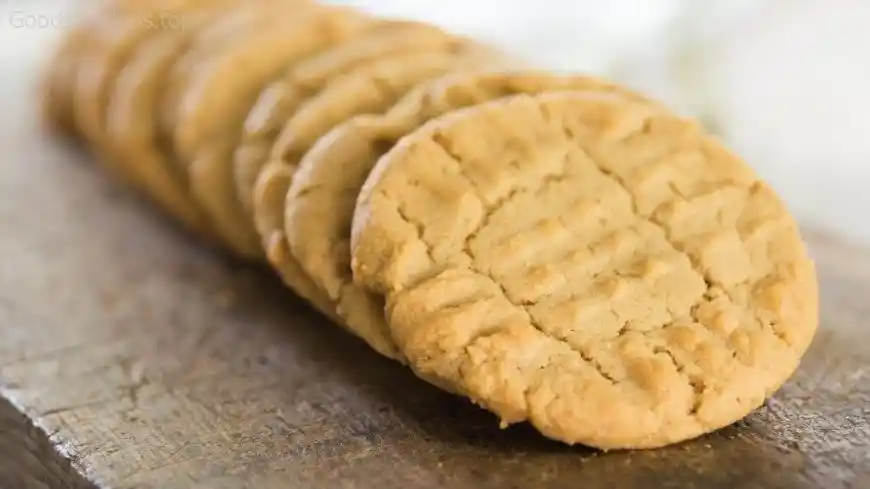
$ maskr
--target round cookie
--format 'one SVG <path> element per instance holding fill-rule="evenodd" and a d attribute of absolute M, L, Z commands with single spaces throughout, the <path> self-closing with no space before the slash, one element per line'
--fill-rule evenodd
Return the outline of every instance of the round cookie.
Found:
<path fill-rule="evenodd" d="M 158 119 L 160 98 L 172 69 L 195 40 L 206 37 L 215 45 L 221 37 L 228 40 L 236 33 L 253 28 L 264 13 L 260 5 L 243 5 L 224 11 L 210 12 L 188 17 L 185 29 L 165 33 L 140 43 L 128 62 L 119 73 L 110 93 L 106 111 L 107 141 L 111 142 L 108 158 L 157 204 L 187 227 L 206 237 L 214 237 L 205 217 L 194 202 L 178 173 L 177 166 L 168 161 L 173 155 L 164 151 L 158 137 Z"/>
<path fill-rule="evenodd" d="M 393 338 L 419 376 L 447 385 L 501 417 L 503 425 L 528 420 L 547 437 L 607 449 L 657 447 L 689 439 L 733 423 L 761 405 L 794 371 L 818 327 L 818 289 L 814 268 L 794 222 L 779 198 L 748 166 L 697 126 L 659 109 L 614 96 L 567 93 L 517 96 L 458 111 L 432 122 L 406 137 L 377 163 L 359 197 L 352 230 L 352 266 L 356 283 L 387 297 L 387 318 Z"/>
<path fill-rule="evenodd" d="M 451 74 L 417 87 L 383 116 L 360 116 L 336 127 L 318 141 L 305 156 L 295 174 L 285 202 L 286 215 L 284 225 L 292 256 L 319 289 L 328 296 L 332 309 L 346 323 L 348 328 L 379 350 L 397 351 L 384 318 L 383 299 L 354 285 L 350 263 L 350 229 L 357 197 L 369 173 L 379 159 L 393 147 L 401 137 L 415 130 L 430 119 L 460 108 L 515 94 L 565 90 L 590 90 L 616 93 L 629 99 L 642 100 L 640 96 L 603 80 L 582 76 L 556 76 L 529 71 L 525 72 L 478 72 Z"/>
<path fill-rule="evenodd" d="M 332 82 L 320 93 L 305 103 L 286 125 L 274 149 L 271 162 L 266 166 L 258 179 L 254 195 L 255 221 L 271 265 L 288 279 L 283 270 L 288 267 L 299 269 L 287 251 L 284 229 L 284 202 L 290 182 L 300 159 L 317 138 L 347 118 L 364 113 L 376 113 L 386 110 L 406 92 L 419 83 L 471 64 L 486 64 L 492 53 L 464 40 L 457 40 L 451 47 L 389 57 L 358 69 Z M 395 352 L 380 350 L 384 354 L 396 358 Z M 283 176 L 277 181 L 270 180 L 275 175 Z M 287 280 L 292 289 L 296 287 Z"/>
<path fill-rule="evenodd" d="M 416 22 L 387 21 L 346 42 L 304 60 L 290 70 L 284 78 L 274 83 L 264 90 L 245 122 L 243 135 L 234 156 L 235 178 L 238 198 L 249 215 L 253 213 L 253 193 L 258 175 L 267 162 L 273 146 L 285 123 L 305 100 L 313 96 L 333 78 L 384 57 L 447 45 L 455 40 L 450 34 L 436 27 Z"/>
<path fill-rule="evenodd" d="M 183 99 L 174 138 L 180 161 L 187 168 L 191 193 L 224 239 L 237 254 L 249 259 L 262 259 L 262 248 L 248 216 L 243 211 L 236 197 L 232 159 L 246 117 L 263 87 L 283 73 L 289 65 L 314 52 L 353 36 L 372 23 L 371 19 L 357 12 L 346 9 L 319 7 L 294 16 L 292 21 L 281 19 L 261 27 L 249 38 L 235 41 L 232 47 L 205 62 L 191 79 Z"/>

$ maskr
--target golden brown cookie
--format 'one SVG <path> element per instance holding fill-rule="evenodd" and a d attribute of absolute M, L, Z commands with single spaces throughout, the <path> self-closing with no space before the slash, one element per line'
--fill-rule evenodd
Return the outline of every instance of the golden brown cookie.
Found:
<path fill-rule="evenodd" d="M 385 322 L 382 297 L 369 293 L 353 284 L 349 251 L 351 223 L 357 197 L 369 173 L 379 159 L 395 145 L 399 139 L 433 118 L 460 108 L 515 94 L 567 90 L 588 90 L 616 93 L 633 100 L 643 100 L 640 96 L 603 80 L 581 76 L 556 76 L 529 71 L 525 72 L 484 72 L 451 74 L 418 87 L 382 116 L 360 116 L 336 127 L 316 143 L 303 159 L 294 177 L 285 202 L 286 213 L 284 225 L 292 256 L 320 290 L 327 294 L 332 308 L 348 327 L 378 350 L 397 351 Z"/>
<path fill-rule="evenodd" d="M 414 22 L 385 21 L 376 25 L 355 37 L 302 61 L 290 70 L 284 78 L 275 82 L 263 91 L 245 123 L 243 135 L 234 156 L 235 177 L 238 197 L 246 211 L 252 215 L 254 186 L 261 170 L 268 160 L 276 140 L 285 123 L 302 104 L 322 89 L 332 79 L 380 58 L 445 46 L 456 41 L 449 33 L 430 25 Z"/>
<path fill-rule="evenodd" d="M 254 201 L 256 224 L 271 264 L 280 274 L 285 266 L 299 267 L 286 252 L 286 245 L 275 245 L 286 241 L 284 230 L 284 204 L 280 196 L 286 196 L 292 176 L 301 158 L 318 137 L 347 118 L 367 112 L 376 113 L 387 109 L 416 84 L 472 64 L 486 63 L 492 53 L 464 40 L 456 40 L 451 47 L 389 57 L 360 68 L 330 83 L 325 90 L 307 102 L 303 106 L 286 125 L 275 147 L 272 160 L 258 179 Z M 278 182 L 270 181 L 270 175 L 283 175 Z M 386 355 L 396 357 L 395 352 L 378 350 Z"/>
<path fill-rule="evenodd" d="M 230 41 L 236 33 L 255 27 L 265 13 L 256 5 L 243 4 L 229 10 L 208 11 L 186 17 L 185 29 L 168 32 L 144 41 L 137 46 L 131 58 L 119 73 L 109 96 L 106 112 L 110 159 L 129 176 L 129 180 L 151 197 L 158 205 L 189 228 L 204 236 L 213 237 L 208 222 L 191 197 L 177 170 L 177 165 L 171 163 L 172 154 L 165 151 L 158 138 L 158 118 L 161 96 L 174 66 L 198 38 L 209 36 L 211 42 L 217 44 L 220 36 Z"/>
<path fill-rule="evenodd" d="M 243 211 L 236 196 L 232 156 L 240 136 L 245 118 L 263 87 L 282 74 L 288 66 L 318 50 L 352 36 L 371 23 L 371 19 L 358 12 L 346 9 L 319 7 L 294 16 L 291 20 L 281 19 L 260 27 L 248 39 L 236 39 L 229 50 L 221 52 L 200 66 L 196 75 L 191 78 L 183 99 L 174 138 L 180 161 L 187 167 L 191 192 L 221 236 L 237 254 L 250 259 L 263 259 L 262 248 L 248 216 Z"/>
<path fill-rule="evenodd" d="M 450 386 L 501 417 L 503 425 L 527 420 L 549 438 L 608 449 L 656 447 L 692 438 L 730 424 L 756 409 L 794 372 L 818 325 L 818 293 L 815 272 L 794 221 L 778 197 L 748 166 L 696 125 L 649 105 L 605 95 L 562 93 L 513 97 L 459 111 L 436 120 L 409 135 L 379 161 L 360 194 L 351 235 L 355 282 L 386 296 L 390 333 L 418 375 Z"/>

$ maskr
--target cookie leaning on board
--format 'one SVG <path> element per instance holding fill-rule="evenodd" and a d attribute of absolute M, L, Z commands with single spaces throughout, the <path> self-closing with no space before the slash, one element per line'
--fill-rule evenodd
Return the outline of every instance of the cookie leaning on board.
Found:
<path fill-rule="evenodd" d="M 528 420 L 545 435 L 562 441 L 604 448 L 653 448 L 692 438 L 735 422 L 762 404 L 794 371 L 817 329 L 818 297 L 815 272 L 794 222 L 777 196 L 750 168 L 697 126 L 659 108 L 613 95 L 567 92 L 506 98 L 448 114 L 407 135 L 377 163 L 360 194 L 353 223 L 351 252 L 355 283 L 386 297 L 386 315 L 392 337 L 416 373 L 461 393 L 500 416 L 504 425 Z"/>
<path fill-rule="evenodd" d="M 360 12 L 297 0 L 265 0 L 256 4 L 229 0 L 115 0 L 113 13 L 96 14 L 69 35 L 46 75 L 44 113 L 52 127 L 89 141 L 93 152 L 177 219 L 246 259 L 264 257 L 292 290 L 382 354 L 408 364 L 416 374 L 497 414 L 505 425 L 527 420 L 549 438 L 603 448 L 650 448 L 693 438 L 741 419 L 772 395 L 793 372 L 818 326 L 818 295 L 815 273 L 792 218 L 772 191 L 744 164 L 696 125 L 631 91 L 595 78 L 512 70 L 496 50 L 423 24 L 374 18 Z M 143 31 L 129 19 L 164 12 L 183 13 L 190 29 Z"/>

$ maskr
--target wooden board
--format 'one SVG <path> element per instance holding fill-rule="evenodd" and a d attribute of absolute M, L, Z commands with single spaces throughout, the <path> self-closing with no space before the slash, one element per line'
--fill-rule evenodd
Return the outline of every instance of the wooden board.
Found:
<path fill-rule="evenodd" d="M 267 273 L 241 265 L 195 242 L 95 168 L 87 158 L 41 135 L 30 111 L 35 103 L 14 90 L 4 94 L 1 122 L 4 147 L 0 176 L 0 487 L 9 488 L 319 488 L 610 488 L 763 488 L 870 487 L 870 254 L 818 237 L 812 241 L 823 283 L 823 327 L 799 374 L 770 403 L 743 422 L 700 440 L 657 451 L 601 454 L 546 441 L 524 425 L 501 431 L 493 417 L 463 401 L 430 387 L 399 366 L 380 357 L 300 304 Z"/>

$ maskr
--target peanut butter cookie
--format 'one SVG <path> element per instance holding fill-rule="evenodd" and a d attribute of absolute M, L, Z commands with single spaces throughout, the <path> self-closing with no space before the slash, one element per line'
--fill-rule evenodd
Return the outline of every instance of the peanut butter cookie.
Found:
<path fill-rule="evenodd" d="M 320 290 L 328 295 L 332 308 L 348 327 L 378 350 L 397 351 L 385 322 L 383 298 L 353 285 L 349 251 L 351 223 L 357 197 L 369 173 L 379 159 L 395 145 L 401 137 L 412 132 L 430 119 L 460 108 L 515 94 L 565 90 L 588 90 L 617 93 L 629 99 L 642 100 L 640 96 L 602 80 L 581 76 L 556 76 L 528 71 L 524 72 L 485 72 L 452 74 L 417 87 L 383 116 L 360 116 L 336 127 L 317 142 L 302 160 L 286 198 L 285 228 L 292 256 Z"/>
<path fill-rule="evenodd" d="M 696 125 L 652 106 L 605 94 L 560 93 L 511 97 L 465 109 L 432 121 L 403 139 L 378 162 L 360 193 L 352 228 L 352 267 L 356 283 L 386 297 L 387 320 L 392 337 L 418 375 L 463 394 L 500 417 L 504 425 L 527 420 L 546 436 L 569 443 L 580 443 L 605 449 L 657 447 L 689 439 L 733 423 L 756 409 L 794 372 L 818 325 L 818 291 L 814 269 L 794 221 L 779 198 L 749 167 Z"/>

